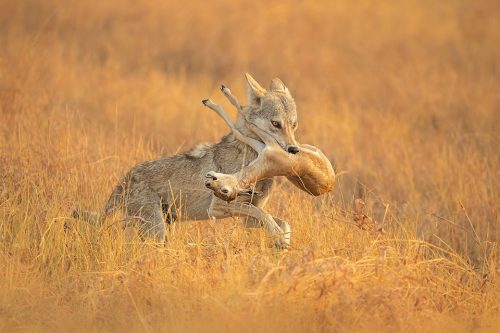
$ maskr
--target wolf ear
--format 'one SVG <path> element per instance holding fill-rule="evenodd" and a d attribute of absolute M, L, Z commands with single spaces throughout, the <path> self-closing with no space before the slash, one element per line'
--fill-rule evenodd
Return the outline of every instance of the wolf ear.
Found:
<path fill-rule="evenodd" d="M 249 103 L 254 104 L 259 104 L 261 99 L 267 91 L 248 73 L 245 73 L 245 76 L 247 84 L 247 91 Z"/>
<path fill-rule="evenodd" d="M 288 89 L 285 85 L 280 79 L 276 77 L 276 78 L 273 79 L 270 84 L 270 90 L 273 91 L 278 92 L 282 92 L 288 94 L 290 94 Z"/>

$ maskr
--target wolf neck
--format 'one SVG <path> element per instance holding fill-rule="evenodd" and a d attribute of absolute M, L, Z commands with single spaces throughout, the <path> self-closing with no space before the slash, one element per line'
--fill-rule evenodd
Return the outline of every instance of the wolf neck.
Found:
<path fill-rule="evenodd" d="M 253 138 L 260 141 L 262 140 L 252 131 L 247 127 L 247 122 L 245 118 L 243 116 L 239 115 L 235 124 L 235 127 L 245 136 Z"/>
<path fill-rule="evenodd" d="M 233 148 L 230 149 L 235 156 L 238 160 L 245 159 L 246 161 L 250 161 L 256 158 L 258 154 L 251 147 L 240 141 L 231 133 L 230 133 L 222 138 L 221 142 L 217 145 L 222 148 L 222 147 Z M 241 116 L 239 116 L 234 126 L 244 135 L 255 139 L 260 140 L 252 131 L 247 128 L 246 124 L 246 120 Z"/>
<path fill-rule="evenodd" d="M 248 160 L 248 158 L 252 160 L 256 158 L 258 154 L 251 147 L 244 143 L 238 140 L 232 133 L 228 133 L 223 137 L 222 138 L 220 142 L 216 144 L 218 146 L 222 148 L 229 148 L 233 151 L 238 151 L 238 156 L 246 155 Z"/>

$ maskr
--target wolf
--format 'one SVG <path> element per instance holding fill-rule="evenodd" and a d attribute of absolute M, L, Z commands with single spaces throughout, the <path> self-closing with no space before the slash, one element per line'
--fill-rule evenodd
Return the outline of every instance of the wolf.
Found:
<path fill-rule="evenodd" d="M 263 209 L 273 188 L 273 178 L 259 179 L 252 189 L 261 195 L 241 195 L 231 202 L 218 198 L 205 184 L 205 177 L 209 171 L 225 174 L 233 174 L 250 164 L 259 154 L 247 144 L 237 139 L 232 131 L 223 137 L 220 142 L 213 144 L 200 144 L 191 150 L 174 156 L 143 162 L 133 167 L 114 188 L 103 210 L 99 213 L 78 209 L 73 212 L 73 217 L 100 223 L 109 215 L 121 209 L 126 219 L 138 222 L 140 236 L 162 243 L 166 240 L 166 224 L 176 220 L 176 214 L 181 208 L 186 220 L 205 220 L 210 218 L 245 217 L 245 227 L 265 227 L 272 238 L 276 247 L 285 248 L 289 246 L 291 229 L 287 222 L 264 211 Z M 298 125 L 296 104 L 289 90 L 279 78 L 272 79 L 269 90 L 265 89 L 247 72 L 245 76 L 247 89 L 248 105 L 243 107 L 234 126 L 242 135 L 257 140 L 261 138 L 254 132 L 255 128 L 267 134 L 277 145 L 291 154 L 299 152 L 294 135 Z M 309 191 L 298 176 L 288 176 L 290 181 L 304 191 Z M 326 158 L 321 163 L 330 164 Z"/>

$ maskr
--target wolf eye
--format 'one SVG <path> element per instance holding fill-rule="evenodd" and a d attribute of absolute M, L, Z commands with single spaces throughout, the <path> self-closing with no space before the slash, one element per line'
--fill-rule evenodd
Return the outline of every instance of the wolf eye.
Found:
<path fill-rule="evenodd" d="M 281 126 L 279 122 L 275 121 L 271 121 L 272 125 L 277 128 L 281 128 Z"/>

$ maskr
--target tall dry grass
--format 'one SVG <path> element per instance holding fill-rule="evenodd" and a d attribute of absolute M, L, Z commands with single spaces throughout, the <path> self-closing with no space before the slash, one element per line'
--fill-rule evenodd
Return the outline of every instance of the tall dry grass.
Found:
<path fill-rule="evenodd" d="M 47 331 L 354 331 L 451 331 L 496 330 L 499 307 L 498 263 L 500 167 L 499 141 L 500 113 L 500 7 L 496 1 L 308 1 L 299 3 L 210 1 L 16 1 L 0 0 L 0 330 Z M 286 253 L 275 253 L 262 230 L 246 230 L 236 221 L 178 223 L 171 229 L 168 244 L 163 249 L 137 240 L 133 229 L 122 231 L 114 219 L 97 229 L 70 219 L 71 208 L 80 205 L 99 210 L 115 182 L 135 163 L 183 151 L 202 141 L 216 142 L 227 130 L 224 124 L 201 106 L 200 100 L 208 96 L 223 101 L 216 89 L 224 81 L 239 97 L 244 95 L 243 75 L 247 70 L 263 83 L 278 75 L 295 95 L 299 110 L 298 141 L 318 145 L 334 162 L 339 175 L 335 193 L 314 199 L 280 181 L 267 210 L 288 220 L 294 230 L 292 249 Z M 386 235 L 358 229 L 352 219 L 352 202 L 358 182 L 364 184 L 367 214 L 384 224 Z"/>

